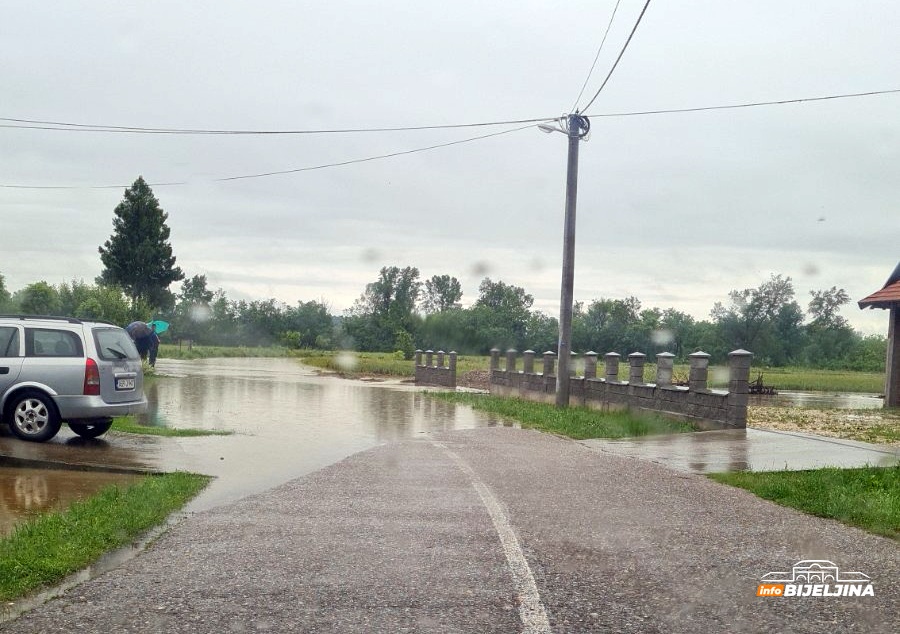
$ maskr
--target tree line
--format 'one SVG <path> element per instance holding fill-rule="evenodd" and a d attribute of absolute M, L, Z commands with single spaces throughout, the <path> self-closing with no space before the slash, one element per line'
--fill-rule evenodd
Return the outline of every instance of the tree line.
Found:
<path fill-rule="evenodd" d="M 416 348 L 485 355 L 492 348 L 544 351 L 557 349 L 558 319 L 533 309 L 534 298 L 524 288 L 484 277 L 474 302 L 464 309 L 460 280 L 450 275 L 436 275 L 423 280 L 417 267 L 384 266 L 344 316 L 332 315 L 327 303 L 312 301 L 288 305 L 273 299 L 252 301 L 230 300 L 222 289 L 210 290 L 204 274 L 187 277 L 177 264 L 169 240 L 168 217 L 142 177 L 137 179 L 114 210 L 113 235 L 98 249 L 104 269 L 93 284 L 75 280 L 54 286 L 40 280 L 10 294 L 0 273 L 0 312 L 71 316 L 122 324 L 155 318 L 171 322 L 168 339 L 182 338 L 209 345 L 234 345 L 397 352 L 410 359 Z M 731 291 L 725 301 L 715 303 L 704 321 L 673 308 L 644 308 L 639 298 L 603 299 L 575 303 L 571 350 L 626 355 L 637 350 L 651 356 L 667 350 L 682 360 L 698 349 L 710 353 L 714 362 L 723 362 L 731 350 L 742 348 L 753 352 L 758 365 L 799 365 L 820 368 L 884 371 L 887 338 L 878 335 L 865 337 L 854 331 L 838 311 L 850 301 L 847 292 L 837 287 L 813 291 L 805 307 L 799 303 L 790 277 L 773 275 L 757 287 Z M 170 286 L 181 281 L 180 293 L 172 293 Z"/>

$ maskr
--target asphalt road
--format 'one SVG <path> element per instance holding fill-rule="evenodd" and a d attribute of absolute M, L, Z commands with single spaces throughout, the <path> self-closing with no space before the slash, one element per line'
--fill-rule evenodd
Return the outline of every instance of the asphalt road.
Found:
<path fill-rule="evenodd" d="M 897 632 L 900 628 L 900 548 L 896 542 L 765 502 L 748 493 L 638 459 L 593 451 L 574 442 L 531 431 L 492 428 L 428 435 L 375 448 L 267 492 L 188 517 L 133 560 L 0 627 L 1 632 L 189 632 L 193 634 L 233 632 L 498 632 Z M 875 597 L 760 598 L 755 595 L 761 576 L 809 559 L 828 559 L 847 571 L 860 571 L 872 577 Z"/>

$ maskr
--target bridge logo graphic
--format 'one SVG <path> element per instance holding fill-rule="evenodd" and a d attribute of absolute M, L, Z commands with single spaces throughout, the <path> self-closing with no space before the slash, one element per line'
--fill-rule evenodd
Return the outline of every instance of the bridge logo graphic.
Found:
<path fill-rule="evenodd" d="M 770 572 L 762 576 L 756 595 L 762 597 L 803 597 L 808 596 L 825 597 L 874 596 L 874 587 L 869 576 L 861 572 L 853 572 L 841 571 L 834 562 L 826 560 L 801 560 L 794 564 L 790 572 Z"/>

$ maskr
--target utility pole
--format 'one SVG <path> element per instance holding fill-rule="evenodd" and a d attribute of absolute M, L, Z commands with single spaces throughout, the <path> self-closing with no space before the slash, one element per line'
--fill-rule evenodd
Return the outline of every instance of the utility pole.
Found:
<path fill-rule="evenodd" d="M 577 114 L 569 114 L 567 118 L 566 133 L 568 137 L 568 155 L 562 271 L 558 351 L 558 366 L 556 386 L 556 406 L 563 408 L 568 407 L 570 391 L 570 367 L 573 302 L 576 205 L 578 174 L 579 142 L 587 135 L 590 128 L 589 119 Z"/>

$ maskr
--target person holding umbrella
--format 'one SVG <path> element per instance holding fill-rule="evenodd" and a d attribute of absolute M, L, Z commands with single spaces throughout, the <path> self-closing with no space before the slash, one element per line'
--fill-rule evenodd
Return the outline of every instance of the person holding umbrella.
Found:
<path fill-rule="evenodd" d="M 151 343 L 151 335 L 156 336 L 151 328 L 147 323 L 140 321 L 134 321 L 127 325 L 125 329 L 131 337 L 140 355 L 141 359 L 146 359 Z"/>
<path fill-rule="evenodd" d="M 156 320 L 147 323 L 140 321 L 136 321 L 132 322 L 125 327 L 126 332 L 130 335 L 142 359 L 147 359 L 149 354 L 149 363 L 151 367 L 155 367 L 160 341 L 158 334 L 165 331 L 168 327 L 168 322 Z"/>

